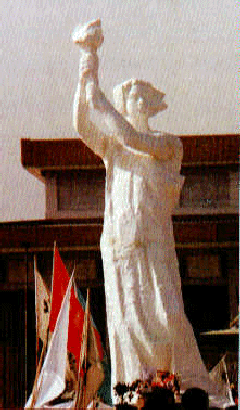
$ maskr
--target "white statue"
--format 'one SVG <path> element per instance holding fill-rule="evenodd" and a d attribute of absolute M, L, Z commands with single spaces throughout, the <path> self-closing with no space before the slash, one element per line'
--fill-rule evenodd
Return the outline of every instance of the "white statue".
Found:
<path fill-rule="evenodd" d="M 115 109 L 99 88 L 98 79 L 98 65 L 97 48 L 104 42 L 99 19 L 76 29 L 73 35 L 74 42 L 79 43 L 81 50 L 79 81 L 75 96 L 73 117 L 75 130 L 79 132 L 81 139 L 98 155 L 103 159 L 106 167 L 106 182 L 104 228 L 101 240 L 101 250 L 104 266 L 107 318 L 110 346 L 112 382 L 113 387 L 119 382 L 130 382 L 147 377 L 158 369 L 165 369 L 181 375 L 181 385 L 183 389 L 195 386 L 216 394 L 218 390 L 210 381 L 207 371 L 201 359 L 192 328 L 185 315 L 181 289 L 181 282 L 175 250 L 171 213 L 178 200 L 183 181 L 180 170 L 183 151 L 180 139 L 172 135 L 149 130 L 148 119 L 168 107 L 163 100 L 164 94 L 146 82 L 132 79 L 114 88 Z M 109 132 L 102 131 L 97 122 L 99 115 L 104 121 Z"/>

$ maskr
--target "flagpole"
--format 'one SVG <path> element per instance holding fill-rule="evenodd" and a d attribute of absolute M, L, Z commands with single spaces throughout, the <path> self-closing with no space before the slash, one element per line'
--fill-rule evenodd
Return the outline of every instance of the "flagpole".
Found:
<path fill-rule="evenodd" d="M 53 257 L 53 263 L 52 278 L 52 286 L 51 291 L 50 306 L 50 313 L 52 310 L 52 304 L 53 290 L 54 278 L 55 258 L 56 249 L 57 249 L 56 241 L 54 241 Z"/>
<path fill-rule="evenodd" d="M 34 252 L 34 271 L 35 289 L 35 313 L 36 331 L 36 345 L 35 354 L 36 370 L 37 368 L 39 363 L 38 359 L 39 343 L 40 336 L 39 334 L 39 330 L 37 324 L 37 286 L 36 269 L 37 264 L 36 259 L 36 255 Z"/>
<path fill-rule="evenodd" d="M 24 397 L 25 401 L 27 400 L 28 392 L 28 339 L 28 325 L 28 293 L 29 271 L 29 251 L 30 243 L 28 242 L 22 242 L 22 245 L 26 252 L 25 260 L 26 264 L 26 275 L 24 281 L 23 297 L 24 317 L 24 366 L 23 370 L 24 374 L 24 381 L 23 385 L 24 393 Z"/>
<path fill-rule="evenodd" d="M 37 399 L 38 393 L 37 385 L 41 370 L 44 356 L 47 349 L 48 342 L 49 328 L 48 326 L 47 331 L 44 335 L 43 345 L 40 356 L 39 361 L 39 363 L 37 359 L 37 354 L 39 346 L 39 340 L 40 338 L 39 333 L 39 329 L 37 325 L 37 320 L 36 323 L 36 372 L 32 393 L 32 399 L 31 403 L 30 408 L 33 409 L 35 405 Z M 34 266 L 35 286 L 35 314 L 37 314 L 36 309 L 37 291 L 36 286 L 37 288 L 37 280 L 36 269 L 37 265 L 36 260 L 36 256 L 34 253 Z"/>
<path fill-rule="evenodd" d="M 80 409 L 81 404 L 81 408 L 85 408 L 85 389 L 83 389 L 87 387 L 83 385 L 83 380 L 86 378 L 87 374 L 86 375 L 87 369 L 87 344 L 89 328 L 90 320 L 89 322 L 90 316 L 90 290 L 91 289 L 87 288 L 87 295 L 85 312 L 84 323 L 84 327 L 82 337 L 81 350 L 79 363 L 78 374 L 78 384 L 77 397 L 75 407 L 75 409 Z M 81 375 L 81 367 L 83 363 L 84 365 L 83 373 L 83 378 Z"/>
<path fill-rule="evenodd" d="M 25 378 L 24 383 L 25 403 L 26 402 L 28 394 L 28 359 L 28 331 L 27 327 L 28 317 L 28 310 L 27 312 L 28 306 L 28 291 L 29 271 L 29 245 L 31 245 L 27 242 L 23 244 L 26 248 L 26 281 L 24 287 L 24 309 L 25 329 L 24 333 L 25 349 L 25 353 L 24 374 Z"/>
<path fill-rule="evenodd" d="M 228 389 L 228 393 L 230 401 L 230 402 L 233 406 L 235 403 L 233 399 L 232 392 L 230 385 L 230 381 L 228 375 L 227 368 L 225 360 L 226 356 L 226 352 L 221 359 L 222 360 L 225 373 L 227 389 Z"/>
<path fill-rule="evenodd" d="M 86 392 L 87 374 L 87 354 L 89 346 L 88 345 L 88 339 L 90 328 L 90 314 L 91 316 L 90 307 L 90 288 L 87 288 L 87 325 L 86 340 L 85 359 L 85 384 L 83 394 L 83 405 L 85 409 L 86 407 Z"/>

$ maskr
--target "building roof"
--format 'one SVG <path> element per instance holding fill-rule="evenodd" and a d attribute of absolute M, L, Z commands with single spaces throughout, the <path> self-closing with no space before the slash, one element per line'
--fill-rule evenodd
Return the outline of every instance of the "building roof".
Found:
<path fill-rule="evenodd" d="M 21 161 L 24 168 L 40 179 L 43 179 L 44 172 L 54 170 L 93 169 L 104 169 L 103 161 L 79 139 L 53 139 L 43 140 L 24 138 L 21 141 Z M 182 168 L 197 166 L 224 166 L 237 165 L 239 158 L 239 136 L 234 134 L 226 135 L 202 135 L 180 136 L 183 144 L 184 155 L 183 157 Z"/>

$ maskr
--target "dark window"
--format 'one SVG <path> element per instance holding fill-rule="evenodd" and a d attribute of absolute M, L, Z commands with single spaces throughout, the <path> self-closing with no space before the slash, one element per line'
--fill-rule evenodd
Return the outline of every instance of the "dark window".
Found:
<path fill-rule="evenodd" d="M 8 262 L 6 257 L 4 255 L 0 255 L 0 283 L 5 283 L 7 279 L 8 266 Z"/>
<path fill-rule="evenodd" d="M 180 207 L 183 208 L 189 207 L 206 208 L 216 208 L 230 206 L 230 177 L 228 172 L 223 171 L 220 173 L 219 171 L 215 171 L 203 172 L 199 171 L 196 173 L 192 173 L 186 175 L 184 184 L 181 192 L 180 199 Z"/>

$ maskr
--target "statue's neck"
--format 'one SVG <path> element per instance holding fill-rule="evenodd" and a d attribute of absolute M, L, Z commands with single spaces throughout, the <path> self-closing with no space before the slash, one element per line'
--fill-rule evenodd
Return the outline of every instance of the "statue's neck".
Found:
<path fill-rule="evenodd" d="M 81 45 L 83 44 L 80 45 L 82 53 L 91 54 L 97 54 L 97 48 L 93 46 L 95 45 Z"/>
<path fill-rule="evenodd" d="M 148 117 L 143 116 L 139 116 L 132 118 L 134 117 L 129 117 L 127 116 L 126 118 L 135 129 L 137 132 L 144 133 L 148 133 L 149 131 Z"/>

